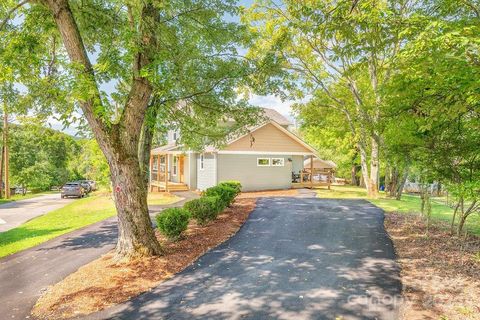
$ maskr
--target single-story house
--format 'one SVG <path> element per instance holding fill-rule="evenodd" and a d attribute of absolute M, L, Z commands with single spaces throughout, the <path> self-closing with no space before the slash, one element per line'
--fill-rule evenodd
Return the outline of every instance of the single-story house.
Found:
<path fill-rule="evenodd" d="M 319 158 L 316 150 L 289 130 L 291 122 L 273 109 L 264 109 L 264 115 L 268 119 L 256 127 L 251 129 L 249 133 L 232 139 L 221 149 L 208 147 L 202 152 L 187 150 L 177 143 L 180 133 L 172 130 L 168 134 L 168 144 L 152 149 L 150 161 L 150 189 L 162 191 L 203 190 L 215 185 L 220 181 L 231 180 L 237 180 L 241 182 L 244 191 L 283 189 L 319 185 L 330 185 L 331 180 L 323 181 L 314 181 L 315 169 L 304 165 L 305 160 Z M 329 174 L 333 169 L 323 170 Z"/>

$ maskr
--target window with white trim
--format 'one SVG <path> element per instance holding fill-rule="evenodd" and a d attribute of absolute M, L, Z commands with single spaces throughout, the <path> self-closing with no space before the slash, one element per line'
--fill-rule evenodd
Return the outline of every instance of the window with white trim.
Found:
<path fill-rule="evenodd" d="M 284 158 L 271 158 L 271 165 L 274 166 L 284 166 Z"/>
<path fill-rule="evenodd" d="M 203 152 L 200 156 L 200 170 L 204 170 L 204 155 Z"/>
<path fill-rule="evenodd" d="M 257 166 L 270 166 L 270 158 L 257 158 Z"/>
<path fill-rule="evenodd" d="M 178 157 L 176 156 L 173 157 L 173 162 L 172 175 L 176 176 L 177 174 L 178 161 Z"/>

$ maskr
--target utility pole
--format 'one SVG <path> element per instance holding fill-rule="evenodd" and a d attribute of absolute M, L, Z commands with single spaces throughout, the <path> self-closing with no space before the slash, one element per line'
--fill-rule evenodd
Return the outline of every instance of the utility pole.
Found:
<path fill-rule="evenodd" d="M 4 103 L 4 120 L 3 137 L 4 159 L 3 164 L 4 162 L 5 184 L 5 198 L 8 199 L 10 198 L 9 175 L 9 168 L 8 139 L 8 119 L 7 106 L 5 102 Z"/>

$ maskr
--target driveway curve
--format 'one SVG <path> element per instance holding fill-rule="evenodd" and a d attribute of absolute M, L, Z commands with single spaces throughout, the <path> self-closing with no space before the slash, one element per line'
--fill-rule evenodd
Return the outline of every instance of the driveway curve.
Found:
<path fill-rule="evenodd" d="M 393 245 L 383 227 L 384 212 L 367 201 L 307 198 L 265 198 L 259 200 L 256 208 L 246 223 L 234 237 L 206 254 L 184 271 L 147 293 L 141 295 L 126 303 L 87 317 L 93 319 L 313 319 L 398 319 L 401 285 Z"/>
<path fill-rule="evenodd" d="M 52 239 L 39 245 L 16 253 L 6 257 L 0 258 L 0 319 L 24 319 L 31 318 L 30 311 L 41 294 L 47 287 L 58 282 L 82 266 L 98 258 L 115 247 L 118 231 L 116 217 L 107 219 Z M 183 200 L 167 205 L 157 205 L 149 206 L 151 217 L 166 208 L 180 206 L 189 199 L 198 197 L 197 193 L 187 192 L 178 192 L 177 195 Z"/>

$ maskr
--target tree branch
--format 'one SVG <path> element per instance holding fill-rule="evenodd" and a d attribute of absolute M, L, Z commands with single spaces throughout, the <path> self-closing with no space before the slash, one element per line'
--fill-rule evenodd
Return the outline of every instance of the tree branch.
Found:
<path fill-rule="evenodd" d="M 0 24 L 0 31 L 1 31 L 10 19 L 11 15 L 17 10 L 21 7 L 29 2 L 31 0 L 23 0 L 14 7 L 7 12 L 6 16 L 2 21 Z"/>

